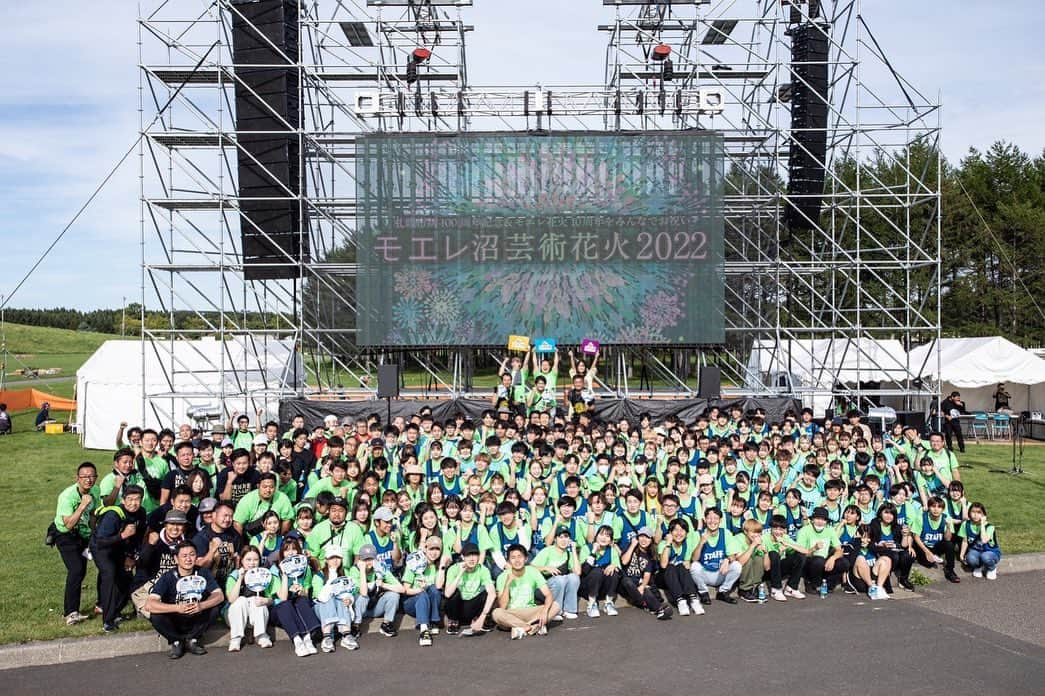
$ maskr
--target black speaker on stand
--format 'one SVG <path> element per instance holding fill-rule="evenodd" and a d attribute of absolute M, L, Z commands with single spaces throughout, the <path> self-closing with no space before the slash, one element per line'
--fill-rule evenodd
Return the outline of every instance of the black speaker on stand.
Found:
<path fill-rule="evenodd" d="M 378 366 L 378 378 L 377 397 L 386 399 L 387 405 L 387 418 L 386 425 L 391 424 L 391 399 L 399 397 L 399 366 L 396 364 L 384 364 Z"/>
<path fill-rule="evenodd" d="M 720 368 L 712 366 L 701 366 L 699 370 L 699 377 L 698 394 L 699 398 L 712 400 L 721 398 L 721 372 Z"/>

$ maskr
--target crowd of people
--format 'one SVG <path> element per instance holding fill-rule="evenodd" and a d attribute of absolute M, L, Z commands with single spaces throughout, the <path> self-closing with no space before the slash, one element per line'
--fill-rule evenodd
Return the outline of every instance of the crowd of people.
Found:
<path fill-rule="evenodd" d="M 947 580 L 957 584 L 959 562 L 975 577 L 995 580 L 1001 552 L 985 506 L 967 498 L 957 458 L 936 431 L 923 440 L 917 429 L 898 426 L 883 435 L 873 434 L 857 413 L 819 425 L 809 409 L 769 422 L 763 412 L 713 408 L 698 418 L 604 422 L 591 407 L 591 372 L 571 358 L 571 389 L 556 399 L 557 360 L 506 361 L 490 408 L 475 423 L 461 415 L 437 421 L 429 408 L 384 424 L 379 416 L 308 423 L 300 414 L 287 423 L 255 422 L 244 414 L 203 434 L 184 424 L 177 431 L 121 426 L 111 466 L 79 465 L 74 483 L 60 493 L 49 537 L 68 569 L 63 610 L 68 624 L 81 623 L 81 588 L 90 558 L 98 568 L 97 611 L 105 632 L 117 631 L 129 608 L 147 618 L 170 645 L 170 657 L 206 653 L 200 637 L 219 617 L 230 627 L 229 651 L 273 647 L 274 626 L 286 631 L 298 656 L 360 648 L 363 624 L 373 619 L 383 636 L 396 637 L 398 614 L 413 616 L 419 646 L 430 646 L 438 634 L 478 636 L 499 627 L 515 639 L 544 634 L 554 622 L 615 616 L 625 602 L 662 621 L 744 602 L 790 602 L 840 591 L 886 601 L 898 587 L 912 591 L 912 566 L 941 567 Z"/>

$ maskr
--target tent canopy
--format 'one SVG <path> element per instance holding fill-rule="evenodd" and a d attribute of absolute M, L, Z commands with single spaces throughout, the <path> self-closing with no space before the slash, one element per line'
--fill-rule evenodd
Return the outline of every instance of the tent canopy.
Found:
<path fill-rule="evenodd" d="M 940 343 L 940 361 L 938 365 L 935 356 L 935 341 L 915 348 L 909 353 L 912 370 L 924 378 L 938 383 L 943 397 L 954 391 L 960 391 L 968 411 L 991 411 L 995 405 L 994 393 L 999 383 L 1004 383 L 1010 396 L 1009 405 L 1013 411 L 1042 410 L 1045 406 L 1045 360 L 1001 337 L 943 338 Z"/>
<path fill-rule="evenodd" d="M 1001 336 L 975 338 L 943 338 L 940 343 L 940 364 L 937 363 L 933 352 L 935 341 L 918 347 L 910 351 L 910 362 L 913 370 L 922 377 L 948 383 L 958 387 L 971 388 L 989 386 L 994 387 L 999 383 L 1029 385 L 1045 383 L 1045 361 Z"/>
<path fill-rule="evenodd" d="M 143 347 L 140 341 L 107 341 L 77 370 L 77 417 L 85 448 L 112 449 L 120 421 L 153 428 L 168 427 L 188 421 L 186 411 L 193 406 L 214 407 L 226 415 L 234 409 L 249 415 L 253 421 L 257 409 L 263 409 L 270 418 L 277 414 L 279 400 L 293 393 L 305 378 L 302 362 L 292 341 L 274 340 L 264 342 L 238 338 L 227 341 L 203 339 L 149 344 Z M 145 418 L 142 424 L 143 394 L 145 398 Z"/>

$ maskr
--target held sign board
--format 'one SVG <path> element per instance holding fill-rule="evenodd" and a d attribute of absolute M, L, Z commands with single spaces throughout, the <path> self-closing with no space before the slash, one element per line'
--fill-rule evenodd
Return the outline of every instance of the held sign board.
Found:
<path fill-rule="evenodd" d="M 551 338 L 535 338 L 534 343 L 535 349 L 537 353 L 554 353 L 556 350 L 556 340 Z"/>
<path fill-rule="evenodd" d="M 586 338 L 582 339 L 581 352 L 586 355 L 594 355 L 598 352 L 600 344 L 597 340 Z"/>
<path fill-rule="evenodd" d="M 513 351 L 517 351 L 528 352 L 530 347 L 529 336 L 513 335 L 508 336 L 508 350 Z"/>

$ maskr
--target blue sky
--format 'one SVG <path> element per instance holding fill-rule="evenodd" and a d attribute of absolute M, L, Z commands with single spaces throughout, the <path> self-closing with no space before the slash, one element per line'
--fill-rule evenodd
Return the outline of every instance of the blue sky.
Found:
<path fill-rule="evenodd" d="M 0 295 L 8 293 L 135 138 L 137 126 L 137 6 L 130 0 L 0 3 L 0 19 L 8 29 L 2 49 L 5 80 L 0 96 Z M 928 95 L 941 94 L 944 106 L 944 152 L 954 162 L 972 147 L 983 149 L 996 139 L 1007 139 L 1035 154 L 1045 145 L 1041 121 L 1045 108 L 1045 54 L 1040 33 L 1045 17 L 1045 5 L 1028 0 L 994 3 L 952 0 L 862 0 L 862 13 L 897 70 Z M 594 29 L 614 14 L 598 0 L 478 0 L 464 15 L 478 30 L 470 36 L 469 69 L 471 84 L 601 83 L 605 36 Z M 140 283 L 137 162 L 131 160 L 10 303 L 18 307 L 70 306 L 84 309 L 119 306 L 123 298 L 138 299 Z M 202 0 L 176 0 L 187 8 L 203 7 Z M 755 0 L 736 0 L 735 7 L 750 7 Z"/>

